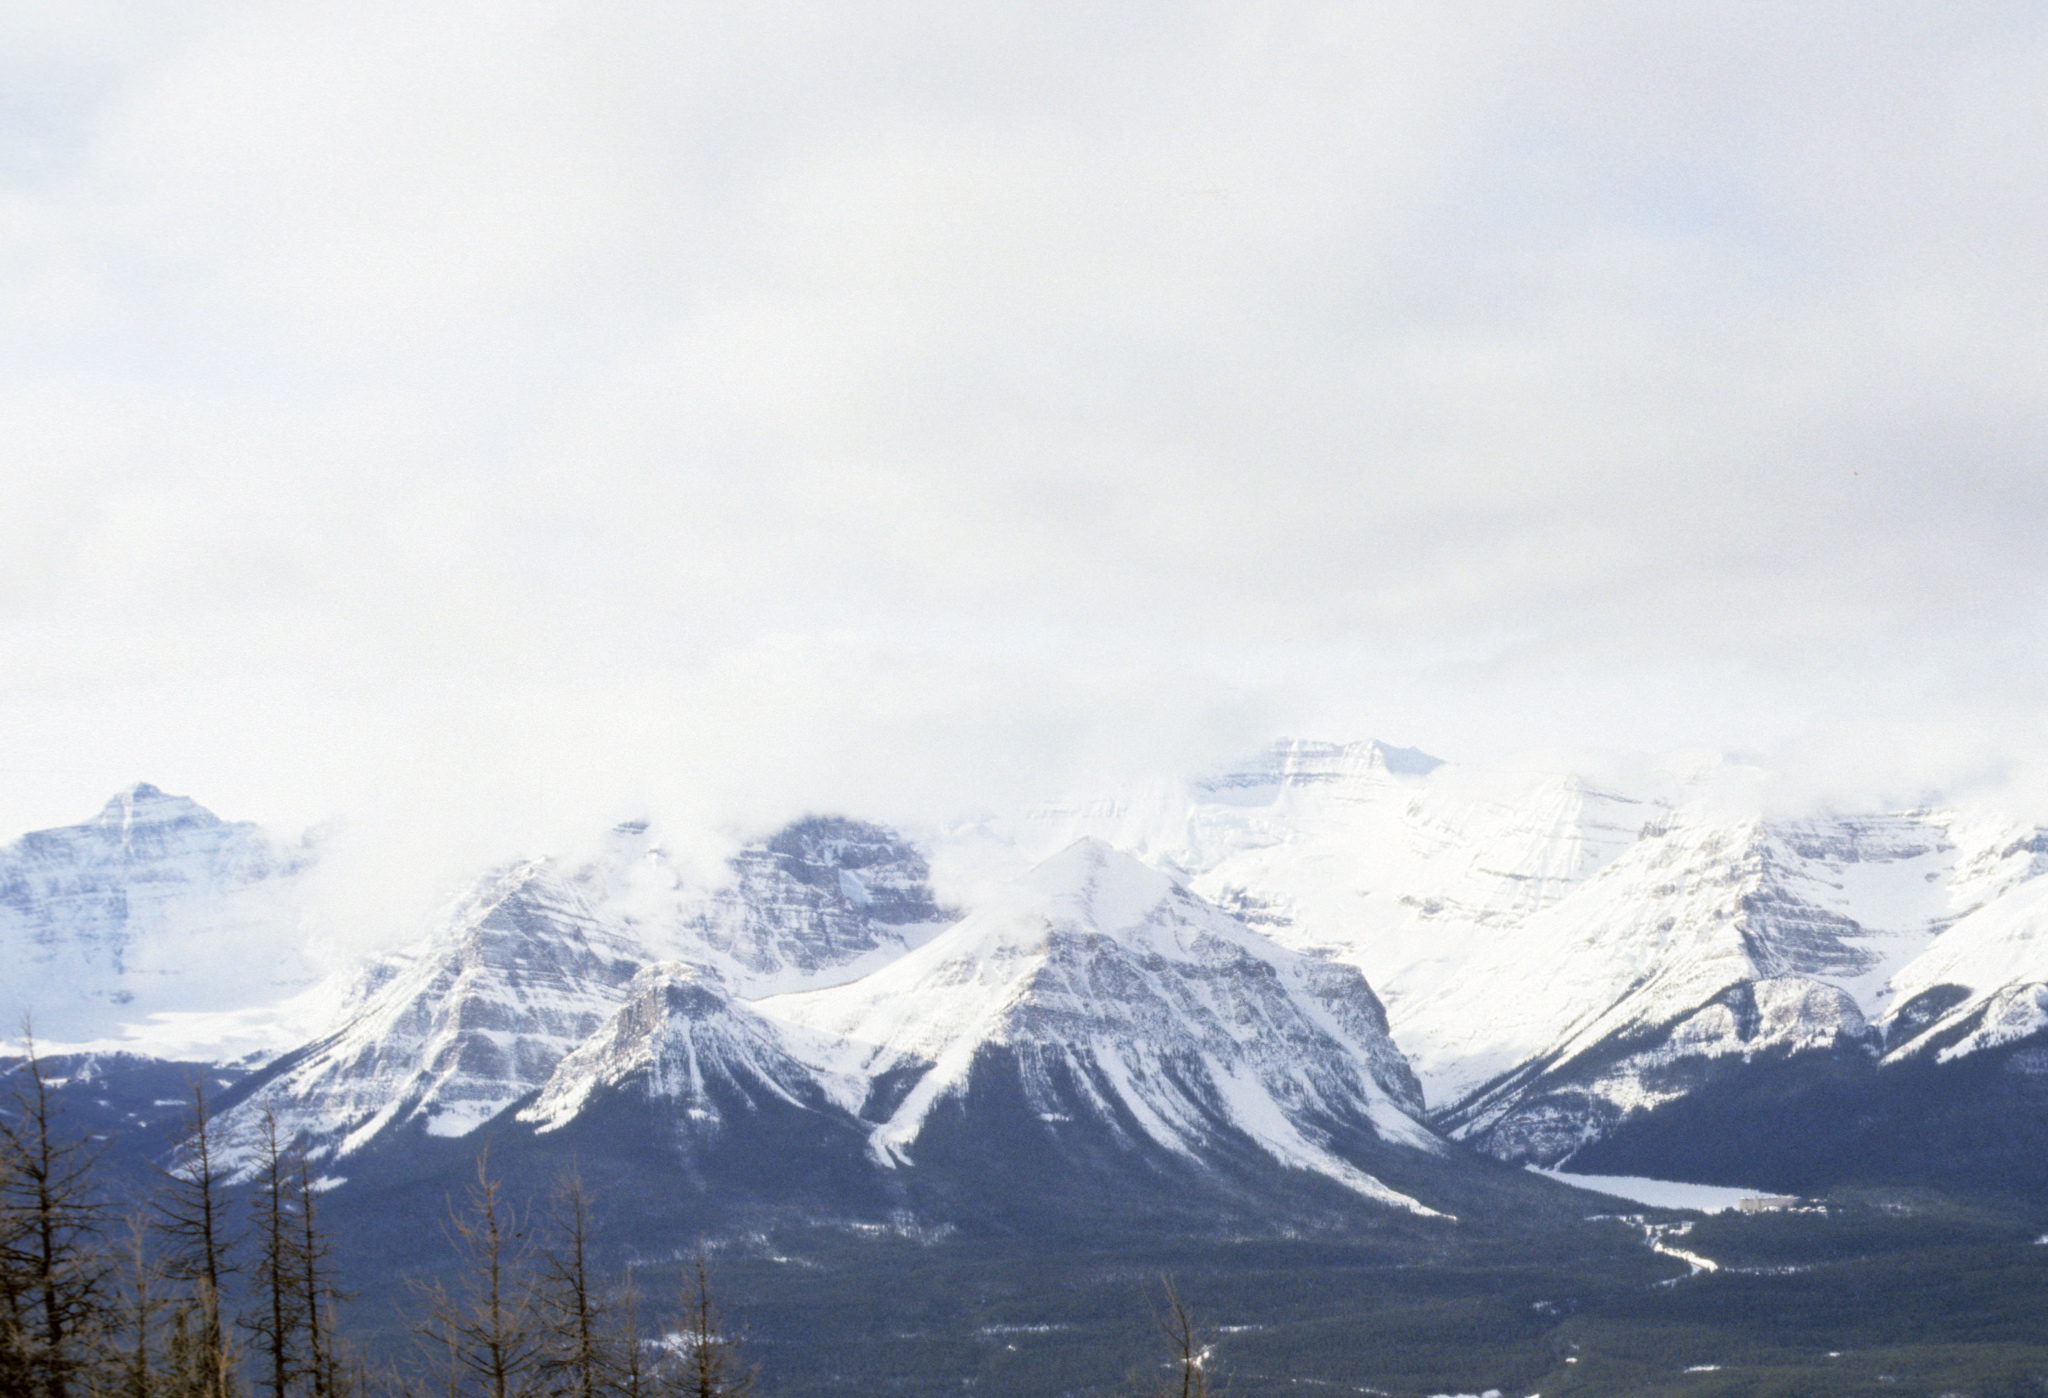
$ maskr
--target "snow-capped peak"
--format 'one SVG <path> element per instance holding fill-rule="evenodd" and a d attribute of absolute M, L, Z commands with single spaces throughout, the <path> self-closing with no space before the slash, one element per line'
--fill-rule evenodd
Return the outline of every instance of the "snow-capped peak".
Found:
<path fill-rule="evenodd" d="M 1279 739 L 1255 756 L 1196 784 L 1210 790 L 1256 787 L 1308 786 L 1392 777 L 1425 777 L 1444 764 L 1442 760 L 1415 748 L 1394 746 L 1377 740 L 1345 743 L 1296 738 Z"/>
<path fill-rule="evenodd" d="M 852 985 L 759 1001 L 763 1012 L 812 1030 L 838 1046 L 826 1067 L 876 1078 L 908 1074 L 917 1080 L 873 1135 L 872 1150 L 883 1163 L 908 1164 L 934 1109 L 967 1094 L 978 1073 L 1011 1072 L 1044 1121 L 1067 1121 L 1083 1113 L 1118 1135 L 1131 1123 L 1156 1146 L 1197 1159 L 1224 1135 L 1248 1139 L 1284 1165 L 1321 1173 L 1383 1202 L 1423 1209 L 1352 1164 L 1346 1154 L 1384 1139 L 1429 1150 L 1440 1144 L 1416 1119 L 1422 1104 L 1412 1072 L 1387 1037 L 1381 1007 L 1356 969 L 1287 952 L 1153 869 L 1091 837 L 1077 841 L 932 941 Z"/>
<path fill-rule="evenodd" d="M 1118 851 L 1097 837 L 1082 837 L 1017 880 L 1012 897 L 1041 907 L 1049 921 L 1064 917 L 1104 932 L 1135 930 L 1144 927 L 1151 911 L 1181 888 L 1172 878 Z"/>
<path fill-rule="evenodd" d="M 597 1032 L 565 1057 L 521 1118 L 545 1132 L 568 1124 L 604 1091 L 635 1086 L 644 1098 L 669 1104 L 697 1133 L 716 1131 L 735 1107 L 773 1098 L 793 1107 L 814 1108 L 830 1100 L 848 1112 L 859 1105 L 865 1083 L 820 1076 L 792 1055 L 785 1043 L 789 1035 L 803 1032 L 774 1024 L 732 998 L 710 977 L 683 962 L 665 961 L 642 968 L 628 988 L 625 1002 Z"/>
<path fill-rule="evenodd" d="M 116 793 L 105 804 L 92 824 L 126 831 L 138 825 L 155 826 L 178 824 L 216 826 L 222 823 L 218 816 L 187 796 L 167 794 L 150 783 L 138 782 Z"/>
<path fill-rule="evenodd" d="M 279 843 L 254 824 L 225 822 L 194 800 L 139 783 L 113 795 L 96 816 L 79 824 L 27 833 L 0 851 L 0 955 L 8 971 L 0 986 L 0 1015 L 10 1027 L 30 1012 L 43 1039 L 79 1042 L 107 1037 L 153 1016 L 190 1016 L 237 1010 L 290 996 L 311 984 L 318 974 L 300 926 L 298 877 L 313 861 L 310 847 Z"/>
<path fill-rule="evenodd" d="M 347 1153 L 367 1143 L 390 1125 L 411 1121 L 436 1136 L 463 1136 L 545 1082 L 563 1057 L 590 1036 L 615 1010 L 644 958 L 638 946 L 608 924 L 545 861 L 529 861 L 486 877 L 466 896 L 412 958 L 373 969 L 333 1032 L 280 1064 L 279 1073 L 233 1112 L 250 1124 L 268 1107 L 288 1130 Z"/>

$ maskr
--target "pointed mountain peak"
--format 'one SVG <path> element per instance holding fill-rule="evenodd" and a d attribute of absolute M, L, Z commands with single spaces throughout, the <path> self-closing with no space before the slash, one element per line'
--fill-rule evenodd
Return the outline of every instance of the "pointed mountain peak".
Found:
<path fill-rule="evenodd" d="M 604 1024 L 564 1057 L 521 1118 L 546 1132 L 569 1124 L 607 1090 L 636 1082 L 639 1097 L 671 1103 L 686 1134 L 699 1137 L 717 1130 L 730 1114 L 751 1115 L 772 1098 L 797 1109 L 826 1109 L 836 1086 L 843 1116 L 865 1096 L 865 1081 L 811 1068 L 791 1055 L 783 1039 L 789 1031 L 775 1026 L 750 1007 L 729 997 L 698 969 L 677 961 L 660 961 L 642 967 L 626 989 L 623 1002 Z"/>
<path fill-rule="evenodd" d="M 138 824 L 165 824 L 175 822 L 212 825 L 220 823 L 219 818 L 189 797 L 167 794 L 149 782 L 138 782 L 118 792 L 107 801 L 93 823 L 104 826 L 126 827 Z"/>
<path fill-rule="evenodd" d="M 1152 909 L 1179 889 L 1175 880 L 1093 836 L 1080 839 L 1032 869 L 1016 882 L 1017 892 L 1049 913 L 1056 910 L 1103 931 L 1116 931 L 1143 922 Z"/>
<path fill-rule="evenodd" d="M 1443 760 L 1414 747 L 1397 747 L 1374 739 L 1368 746 L 1380 765 L 1392 774 L 1400 776 L 1426 776 L 1445 764 Z"/>
<path fill-rule="evenodd" d="M 1279 738 L 1256 756 L 1228 770 L 1197 781 L 1196 788 L 1232 804 L 1273 799 L 1284 789 L 1426 777 L 1445 763 L 1420 749 L 1396 746 L 1379 741 L 1343 743 L 1299 738 Z"/>

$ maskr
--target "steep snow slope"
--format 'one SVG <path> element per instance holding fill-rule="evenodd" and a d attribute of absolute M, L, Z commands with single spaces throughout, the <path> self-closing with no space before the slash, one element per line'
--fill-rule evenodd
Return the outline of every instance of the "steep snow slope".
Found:
<path fill-rule="evenodd" d="M 1288 739 L 1240 767 L 1208 779 L 1035 810 L 1013 824 L 990 823 L 965 839 L 1013 840 L 1026 856 L 1038 857 L 1083 835 L 1095 836 L 1186 878 L 1190 887 L 1290 948 L 1359 965 L 1385 1001 L 1400 1037 L 1403 1004 L 1459 974 L 1473 944 L 1557 901 L 1631 845 L 1643 828 L 1666 820 L 1677 787 L 1644 795 L 1619 794 L 1570 775 L 1489 777 L 1451 768 L 1423 754 L 1378 743 L 1333 744 Z"/>
<path fill-rule="evenodd" d="M 319 974 L 299 926 L 299 877 L 312 863 L 310 848 L 279 844 L 254 824 L 225 822 L 190 799 L 141 783 L 112 797 L 97 817 L 83 824 L 27 834 L 0 851 L 0 954 L 8 969 L 0 984 L 0 1032 L 11 1037 L 24 1013 L 32 1013 L 39 1037 L 60 1042 L 103 1039 L 152 1016 L 234 1011 L 283 999 L 311 984 Z"/>
<path fill-rule="evenodd" d="M 1203 781 L 1039 810 L 1011 827 L 983 827 L 974 836 L 1013 838 L 1027 852 L 1084 832 L 1126 845 L 1287 946 L 1359 965 L 1385 998 L 1394 1036 L 1412 1060 L 1442 1121 L 1504 1154 L 1554 1159 L 1622 1117 L 1694 1091 L 1719 1063 L 1765 1055 L 1877 1051 L 1873 1022 L 1902 1000 L 1890 983 L 1954 921 L 2010 895 L 2048 866 L 2037 832 L 1948 810 L 1775 821 L 1732 817 L 1702 794 L 1731 774 L 1709 764 L 1689 773 L 1646 773 L 1624 787 L 1563 774 L 1513 777 L 1462 772 L 1406 749 L 1289 741 L 1235 770 Z M 2004 1032 L 2029 1014 L 2015 990 Z"/>
<path fill-rule="evenodd" d="M 2048 879 L 2033 879 L 1960 920 L 1892 979 L 1896 1006 L 1885 1027 L 1894 1059 L 1930 1051 L 1944 1061 L 2013 1042 L 2048 1028 Z"/>
<path fill-rule="evenodd" d="M 882 1083 L 908 1083 L 873 1133 L 872 1149 L 881 1163 L 910 1164 L 935 1108 L 966 1095 L 976 1074 L 1000 1063 L 1042 1121 L 1060 1123 L 1084 1119 L 1113 1134 L 1136 1132 L 1166 1150 L 1201 1161 L 1225 1134 L 1248 1139 L 1284 1165 L 1325 1175 L 1373 1199 L 1429 1213 L 1345 1158 L 1363 1141 L 1437 1150 L 1441 1144 L 1414 1119 L 1422 1104 L 1413 1076 L 1387 1036 L 1381 1007 L 1356 969 L 1287 952 L 1156 871 L 1090 838 L 1049 859 L 996 900 L 901 959 L 848 986 L 764 999 L 758 1007 L 835 1045 L 821 1068 Z"/>
<path fill-rule="evenodd" d="M 582 897 L 545 864 L 536 860 L 487 878 L 461 901 L 418 953 L 380 963 L 366 974 L 335 1031 L 275 1064 L 260 1085 L 226 1115 L 230 1135 L 251 1133 L 263 1110 L 275 1112 L 283 1128 L 344 1156 L 392 1126 L 417 1122 L 430 1136 L 463 1136 L 548 1080 L 562 1058 L 599 1028 L 622 1002 L 628 984 L 645 959 L 640 947 L 597 918 Z"/>
<path fill-rule="evenodd" d="M 1457 1102 L 1482 1084 L 1540 1055 L 1570 1056 L 1617 1034 L 1661 1025 L 1700 1006 L 1733 984 L 1789 976 L 1816 976 L 1833 985 L 1862 984 L 1898 958 L 1894 944 L 1904 936 L 1925 945 L 1926 926 L 1899 934 L 1871 930 L 1818 901 L 1814 872 L 1786 840 L 1753 822 L 1729 827 L 1678 824 L 1645 838 L 1567 898 L 1529 917 L 1510 935 L 1491 938 L 1472 948 L 1459 977 L 1407 1007 L 1408 1048 L 1426 1068 L 1443 1103 Z M 1902 849 L 1909 863 L 1934 849 L 1938 831 Z M 1845 991 L 1849 1012 L 1862 1016 Z"/>
<path fill-rule="evenodd" d="M 644 1100 L 668 1103 L 700 1136 L 726 1128 L 729 1114 L 755 1112 L 773 1101 L 801 1109 L 837 1109 L 847 1116 L 866 1097 L 866 1080 L 850 1075 L 822 1074 L 790 1051 L 791 1036 L 801 1038 L 811 1060 L 828 1053 L 797 1028 L 772 1022 L 728 995 L 699 970 L 679 962 L 660 962 L 642 969 L 628 989 L 626 1001 L 598 1031 L 562 1059 L 534 1102 L 518 1115 L 544 1132 L 568 1125 L 603 1092 L 630 1089 Z"/>

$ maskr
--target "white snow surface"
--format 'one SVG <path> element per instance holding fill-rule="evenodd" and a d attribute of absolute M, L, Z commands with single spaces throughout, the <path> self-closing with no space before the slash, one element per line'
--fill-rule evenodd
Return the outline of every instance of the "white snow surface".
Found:
<path fill-rule="evenodd" d="M 2032 883 L 2048 866 L 2047 844 L 2034 829 L 1952 808 L 1762 820 L 1718 799 L 1731 770 L 1710 765 L 1598 782 L 1569 774 L 1475 773 L 1376 743 L 1333 744 L 1292 740 L 1220 777 L 1045 807 L 1016 820 L 961 831 L 961 844 L 1012 842 L 1026 854 L 1086 833 L 1132 850 L 1285 945 L 1358 965 L 1384 1000 L 1393 1032 L 1437 1109 L 1465 1104 L 1460 1134 L 1484 1129 L 1530 1088 L 1529 1065 L 1562 1063 L 1612 1037 L 1674 1026 L 1685 1051 L 1719 1055 L 1875 1042 L 1871 1028 L 1923 981 L 1932 963 L 1918 962 Z M 2016 981 L 2048 980 L 2009 925 L 1975 958 L 1985 1000 Z M 1654 1105 L 1648 1061 L 1622 1065 L 1594 1090 L 1620 1108 Z M 1741 987 L 1753 987 L 1762 1018 L 1754 1025 L 1709 1002 Z M 2000 1034 L 2017 1033 L 2031 1013 L 2011 994 Z"/>
<path fill-rule="evenodd" d="M 811 1031 L 827 1050 L 822 1069 L 871 1079 L 904 1067 L 920 1073 L 916 1084 L 871 1140 L 881 1163 L 908 1164 L 932 1108 L 964 1089 L 979 1057 L 993 1045 L 1012 1051 L 1033 1106 L 1050 1120 L 1089 1110 L 1116 1129 L 1119 1106 L 1161 1147 L 1198 1157 L 1220 1127 L 1237 1130 L 1287 1165 L 1322 1173 L 1382 1202 L 1429 1213 L 1332 1150 L 1333 1131 L 1363 1126 L 1402 1145 L 1439 1151 L 1442 1142 L 1418 1122 L 1420 1099 L 1412 1074 L 1386 1034 L 1380 1007 L 1356 969 L 1290 952 L 1248 929 L 1167 876 L 1095 839 L 1083 839 L 1047 861 L 935 939 L 853 984 L 757 1001 L 763 1013 Z M 1084 1096 L 1079 1104 L 1061 1093 L 1062 1082 Z"/>
<path fill-rule="evenodd" d="M 1640 1177 L 1580 1174 L 1529 1166 L 1532 1172 L 1581 1189 L 1656 1207 L 1718 1213 L 1735 1208 L 1742 1199 L 1764 1196 L 1773 1192 L 1754 1189 L 1659 1180 Z"/>

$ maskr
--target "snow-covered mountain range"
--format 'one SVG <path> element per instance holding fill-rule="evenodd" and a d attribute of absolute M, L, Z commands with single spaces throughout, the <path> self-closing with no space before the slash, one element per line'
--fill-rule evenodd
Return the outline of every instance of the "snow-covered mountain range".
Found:
<path fill-rule="evenodd" d="M 360 1160 L 466 1140 L 485 1128 L 599 1151 L 626 1135 L 699 1181 L 761 1176 L 762 1140 L 779 1163 L 886 1197 L 1019 1169 L 1225 1180 L 1242 1197 L 1284 1177 L 1420 1218 L 1451 1212 L 1426 1182 L 1479 1153 L 1544 1165 L 1652 1151 L 1673 1173 L 1692 1169 L 1665 1123 L 1753 1115 L 1800 1083 L 1881 1130 L 1889 1094 L 1925 1099 L 1929 1073 L 2031 1071 L 2048 1039 L 2048 831 L 1958 807 L 1766 819 L 1722 797 L 1728 771 L 1707 766 L 1622 779 L 1470 772 L 1407 748 L 1290 741 L 1225 772 L 1043 807 L 913 839 L 855 819 L 813 816 L 743 846 L 718 879 L 693 878 L 644 824 L 622 826 L 586 861 L 534 859 L 483 874 L 413 946 L 317 987 L 299 899 L 316 847 L 284 843 L 143 785 L 117 796 L 94 822 L 25 836 L 0 853 L 0 942 L 18 968 L 7 994 L 47 1038 L 174 1042 L 150 1028 L 295 1008 L 320 1023 L 222 1100 L 229 1136 L 251 1133 L 265 1111 L 315 1145 L 338 1180 Z M 1013 874 L 957 909 L 932 892 L 933 859 Z"/>

